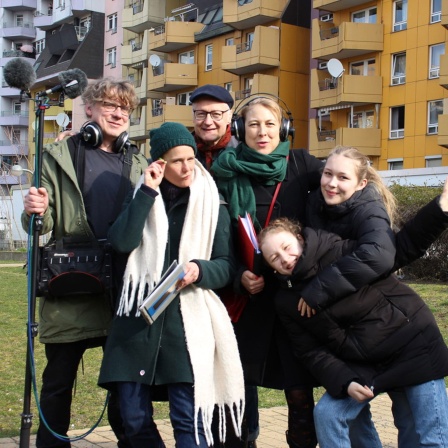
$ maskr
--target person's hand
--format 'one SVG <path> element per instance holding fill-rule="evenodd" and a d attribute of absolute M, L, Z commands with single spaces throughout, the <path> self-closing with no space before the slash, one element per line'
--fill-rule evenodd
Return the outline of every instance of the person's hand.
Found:
<path fill-rule="evenodd" d="M 42 216 L 45 212 L 48 207 L 49 202 L 47 190 L 41 186 L 38 190 L 36 187 L 30 187 L 28 194 L 24 197 L 24 208 L 27 215 L 36 214 Z"/>
<path fill-rule="evenodd" d="M 263 276 L 258 276 L 248 270 L 243 272 L 241 279 L 241 282 L 244 288 L 252 295 L 256 294 L 260 292 L 264 289 L 265 284 Z"/>
<path fill-rule="evenodd" d="M 62 132 L 55 138 L 55 142 L 57 142 L 61 141 L 65 138 L 67 137 L 76 135 L 76 132 L 72 130 L 67 130 Z"/>
<path fill-rule="evenodd" d="M 365 386 L 364 386 L 354 381 L 349 384 L 347 391 L 348 395 L 358 402 L 362 402 L 372 398 L 374 397 L 374 393 L 373 392 L 369 387 Z"/>
<path fill-rule="evenodd" d="M 160 184 L 163 178 L 166 164 L 166 162 L 162 160 L 158 160 L 153 162 L 145 169 L 144 174 L 144 184 L 153 189 L 156 189 Z"/>
<path fill-rule="evenodd" d="M 189 262 L 185 264 L 184 271 L 184 277 L 180 280 L 178 281 L 176 285 L 177 289 L 181 289 L 197 281 L 199 274 L 199 266 L 194 262 Z"/>
<path fill-rule="evenodd" d="M 308 318 L 316 314 L 316 311 L 307 304 L 303 298 L 300 298 L 298 305 L 298 310 L 302 317 L 306 315 Z"/>
<path fill-rule="evenodd" d="M 443 190 L 439 200 L 439 204 L 443 212 L 448 212 L 448 177 L 445 182 Z"/>

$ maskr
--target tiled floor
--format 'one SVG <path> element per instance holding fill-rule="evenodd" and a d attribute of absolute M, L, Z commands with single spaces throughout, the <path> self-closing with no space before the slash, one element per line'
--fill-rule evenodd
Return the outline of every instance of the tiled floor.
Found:
<path fill-rule="evenodd" d="M 260 424 L 261 430 L 260 435 L 257 441 L 258 448 L 288 448 L 285 438 L 285 432 L 287 425 L 287 407 L 273 407 L 275 408 L 260 409 Z M 372 403 L 372 410 L 373 418 L 381 439 L 384 448 L 397 448 L 397 432 L 393 424 L 390 408 L 391 404 L 388 396 L 383 394 L 376 398 Z M 76 448 L 112 448 L 116 447 L 116 440 L 109 426 L 106 426 L 98 428 L 92 433 L 85 438 L 73 443 L 72 446 Z M 158 420 L 157 425 L 167 448 L 174 448 L 174 441 L 171 426 L 168 420 Z M 17 448 L 19 445 L 19 438 L 12 438 L 0 439 L 0 448 Z M 70 432 L 71 436 L 83 434 L 83 430 Z M 30 447 L 35 447 L 35 436 L 31 436 Z"/>

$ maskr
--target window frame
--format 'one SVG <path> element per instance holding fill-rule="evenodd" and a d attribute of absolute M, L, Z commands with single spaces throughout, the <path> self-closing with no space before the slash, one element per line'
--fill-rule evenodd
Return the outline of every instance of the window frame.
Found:
<path fill-rule="evenodd" d="M 14 116 L 21 116 L 23 111 L 22 104 L 20 101 L 13 101 L 12 104 L 12 112 Z"/>
<path fill-rule="evenodd" d="M 107 61 L 106 65 L 110 65 L 112 67 L 110 68 L 115 68 L 117 64 L 117 49 L 116 47 L 112 47 L 108 49 L 107 50 Z"/>
<path fill-rule="evenodd" d="M 442 155 L 434 155 L 432 156 L 425 156 L 425 167 L 428 168 L 432 168 L 444 166 L 442 164 Z M 436 161 L 440 163 L 436 163 L 434 164 L 430 162 L 434 161 L 432 162 Z"/>
<path fill-rule="evenodd" d="M 408 1 L 406 0 L 395 0 L 393 3 L 393 32 L 397 32 L 408 29 L 407 28 L 408 10 Z M 397 21 L 397 8 L 400 4 L 401 6 L 401 12 L 403 16 L 403 20 L 399 21 Z"/>
<path fill-rule="evenodd" d="M 35 41 L 35 46 L 36 54 L 40 54 L 45 48 L 45 39 L 46 38 Z"/>
<path fill-rule="evenodd" d="M 376 59 L 374 58 L 370 58 L 364 60 L 351 62 L 349 67 L 350 73 L 350 75 L 359 76 L 374 76 L 376 71 Z M 359 66 L 360 70 L 362 66 L 362 73 L 356 74 L 358 73 L 353 73 L 353 68 L 357 67 Z M 370 67 L 373 66 L 373 73 L 370 73 L 369 67 Z"/>
<path fill-rule="evenodd" d="M 391 84 L 392 86 L 404 84 L 406 83 L 406 52 L 399 52 L 401 53 L 396 53 L 392 55 L 391 74 Z M 404 59 L 404 72 L 399 72 L 397 71 L 397 67 L 399 64 L 399 58 L 400 58 L 403 57 Z"/>
<path fill-rule="evenodd" d="M 176 104 L 178 105 L 182 105 L 189 106 L 190 104 L 190 97 L 193 92 L 191 91 L 187 92 L 185 92 L 177 94 L 176 100 Z M 185 102 L 184 99 L 181 99 L 181 96 L 185 96 Z"/>
<path fill-rule="evenodd" d="M 373 109 L 369 109 L 370 110 L 359 111 L 357 112 L 353 112 L 352 121 L 352 123 L 350 123 L 351 118 L 351 114 L 349 112 L 348 115 L 348 126 L 353 128 L 360 129 L 371 129 L 373 128 L 374 120 L 375 113 Z M 362 126 L 354 126 L 355 121 L 355 117 L 357 117 L 357 123 L 361 122 Z M 368 123 L 372 124 L 370 125 L 372 126 L 367 126 Z"/>
<path fill-rule="evenodd" d="M 113 13 L 107 17 L 108 21 L 108 31 L 112 31 L 110 32 L 115 33 L 117 32 L 118 24 L 118 15 L 117 13 Z"/>
<path fill-rule="evenodd" d="M 24 14 L 20 13 L 16 13 L 14 19 L 14 26 L 17 27 L 24 27 L 25 19 Z"/>
<path fill-rule="evenodd" d="M 442 4 L 442 0 L 431 0 L 430 22 L 431 24 L 436 23 L 441 21 Z M 439 3 L 439 9 L 435 11 L 435 7 L 434 3 L 437 2 Z"/>
<path fill-rule="evenodd" d="M 207 44 L 205 47 L 205 71 L 211 71 L 213 68 L 213 44 Z"/>
<path fill-rule="evenodd" d="M 399 106 L 394 106 L 390 108 L 390 114 L 389 121 L 390 119 L 389 134 L 389 139 L 399 139 L 404 138 L 405 134 L 405 105 Z M 402 127 L 399 127 L 400 123 L 404 123 Z"/>
<path fill-rule="evenodd" d="M 356 23 L 366 23 L 376 24 L 377 22 L 378 10 L 376 6 L 372 6 L 372 7 L 353 12 L 351 15 L 351 22 Z M 358 14 L 362 14 L 360 13 L 364 13 L 364 20 L 355 20 L 355 15 Z M 374 10 L 375 11 L 374 18 L 375 16 L 375 21 L 371 21 L 370 18 L 374 16 L 367 14 L 370 12 Z"/>
<path fill-rule="evenodd" d="M 403 158 L 397 158 L 395 159 L 389 159 L 387 160 L 388 166 L 388 170 L 399 170 L 404 169 L 403 160 Z"/>
<path fill-rule="evenodd" d="M 429 66 L 428 79 L 435 79 L 440 77 L 440 57 L 445 54 L 445 43 L 441 43 L 437 44 L 431 45 L 429 47 Z M 437 48 L 442 48 L 443 46 L 443 51 L 438 53 L 436 53 L 433 51 Z M 434 60 L 438 55 L 438 65 L 436 65 Z"/>
<path fill-rule="evenodd" d="M 194 64 L 195 62 L 195 52 L 194 50 L 190 50 L 188 51 L 182 52 L 178 54 L 178 63 L 183 64 Z M 182 62 L 181 60 L 183 56 L 186 56 L 187 58 L 188 62 Z"/>
<path fill-rule="evenodd" d="M 428 101 L 427 106 L 427 135 L 433 135 L 438 134 L 438 119 L 439 115 L 443 114 L 443 99 L 433 100 Z"/>

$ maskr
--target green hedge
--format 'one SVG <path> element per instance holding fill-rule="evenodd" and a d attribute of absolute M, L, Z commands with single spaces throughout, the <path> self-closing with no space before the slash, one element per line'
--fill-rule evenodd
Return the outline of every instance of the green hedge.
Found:
<path fill-rule="evenodd" d="M 441 235 L 441 236 L 429 249 L 425 255 L 408 266 L 402 269 L 402 273 L 407 280 L 444 281 L 448 281 L 448 230 Z M 397 184 L 393 184 L 390 188 L 397 200 L 399 213 L 399 221 L 397 224 L 399 227 L 405 222 L 415 215 L 420 208 L 442 192 L 443 184 L 438 187 L 416 186 L 404 186 Z"/>

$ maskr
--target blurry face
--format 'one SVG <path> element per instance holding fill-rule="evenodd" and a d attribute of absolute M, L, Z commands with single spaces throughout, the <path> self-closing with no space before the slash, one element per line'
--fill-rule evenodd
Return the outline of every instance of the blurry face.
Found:
<path fill-rule="evenodd" d="M 218 142 L 226 133 L 227 127 L 230 123 L 231 119 L 231 112 L 228 104 L 217 101 L 213 99 L 200 98 L 192 104 L 193 111 L 202 111 L 206 112 L 219 111 L 224 112 L 222 119 L 217 121 L 212 119 L 211 115 L 209 113 L 204 120 L 198 120 L 193 117 L 194 129 L 195 135 L 201 139 L 207 146 L 212 146 Z"/>
<path fill-rule="evenodd" d="M 125 106 L 123 111 L 122 107 L 117 107 L 115 111 L 113 111 L 114 106 L 122 106 L 120 100 L 107 98 L 102 102 L 98 102 L 91 105 L 85 104 L 85 112 L 88 118 L 96 123 L 101 127 L 103 138 L 103 143 L 100 148 L 112 151 L 109 147 L 117 138 L 120 134 L 128 130 L 129 124 L 129 116 L 130 112 Z"/>
<path fill-rule="evenodd" d="M 267 108 L 260 104 L 257 104 L 250 107 L 245 117 L 245 142 L 247 146 L 263 154 L 268 154 L 275 150 L 280 142 L 280 124 L 276 116 Z"/>
<path fill-rule="evenodd" d="M 265 259 L 272 268 L 279 273 L 285 275 L 290 275 L 294 268 L 303 251 L 303 240 L 301 236 L 297 236 L 288 231 L 282 231 L 278 232 L 272 232 L 265 236 L 262 246 L 262 252 Z"/>
<path fill-rule="evenodd" d="M 163 159 L 167 162 L 165 167 L 164 178 L 174 185 L 180 188 L 187 188 L 192 184 L 195 161 L 195 156 L 193 148 L 189 146 L 183 145 L 172 148 L 163 155 Z"/>
<path fill-rule="evenodd" d="M 356 172 L 357 162 L 342 155 L 333 155 L 327 160 L 321 179 L 321 190 L 326 203 L 329 205 L 335 205 L 343 203 L 347 200 L 356 192 L 364 188 L 368 182 L 365 178 L 359 181 Z"/>

